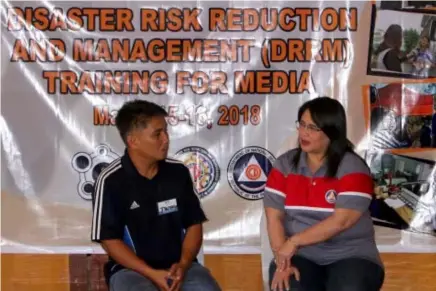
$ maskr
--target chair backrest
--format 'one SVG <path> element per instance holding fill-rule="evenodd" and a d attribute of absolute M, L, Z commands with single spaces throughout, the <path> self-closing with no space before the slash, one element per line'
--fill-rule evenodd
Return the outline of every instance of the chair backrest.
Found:
<path fill-rule="evenodd" d="M 261 247 L 261 259 L 262 273 L 263 283 L 264 289 L 265 291 L 270 290 L 269 281 L 269 266 L 274 256 L 271 249 L 268 235 L 267 228 L 265 213 L 263 210 L 262 213 L 260 224 Z"/>

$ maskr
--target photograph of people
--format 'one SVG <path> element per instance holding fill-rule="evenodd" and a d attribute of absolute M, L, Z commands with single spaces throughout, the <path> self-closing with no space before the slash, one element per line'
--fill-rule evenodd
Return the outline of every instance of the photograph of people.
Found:
<path fill-rule="evenodd" d="M 432 9 L 436 8 L 436 1 L 391 1 L 387 0 L 389 1 L 377 1 L 377 6 L 381 9 Z"/>
<path fill-rule="evenodd" d="M 436 77 L 436 41 L 435 37 L 436 25 L 436 15 L 427 14 L 431 12 L 415 13 L 405 11 L 377 9 L 373 8 L 373 12 L 376 16 L 375 21 L 372 25 L 371 36 L 372 42 L 369 49 L 370 60 L 368 64 L 368 74 L 380 76 L 396 76 L 406 78 L 419 79 L 432 77 Z"/>
<path fill-rule="evenodd" d="M 377 220 L 373 222 L 377 225 L 393 228 L 411 230 L 436 235 L 436 229 L 433 225 L 436 209 L 436 203 L 435 186 L 432 180 L 432 173 L 436 171 L 435 162 L 398 155 L 374 151 L 372 152 L 367 152 L 365 157 L 367 162 L 370 167 L 372 176 L 374 181 L 374 188 L 375 198 L 370 205 L 371 216 Z"/>
<path fill-rule="evenodd" d="M 369 86 L 368 92 L 369 96 L 370 132 L 369 131 L 371 148 L 378 149 L 431 148 L 433 140 L 432 133 L 434 130 L 432 123 L 436 96 L 436 87 L 431 83 L 418 83 L 414 84 L 398 83 L 391 83 L 387 84 L 377 83 Z"/>

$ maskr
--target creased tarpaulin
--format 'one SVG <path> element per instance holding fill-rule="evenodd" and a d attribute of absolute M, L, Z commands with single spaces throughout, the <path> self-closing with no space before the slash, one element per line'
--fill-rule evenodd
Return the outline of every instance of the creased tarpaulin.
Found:
<path fill-rule="evenodd" d="M 434 251 L 436 222 L 435 150 L 436 138 L 434 63 L 436 41 L 434 33 L 435 17 L 433 7 L 407 7 L 406 1 L 393 4 L 358 1 L 218 1 L 115 1 L 66 2 L 62 1 L 7 2 L 2 1 L 2 111 L 2 243 L 4 252 L 89 252 L 95 250 L 90 241 L 91 213 L 91 195 L 96 177 L 106 166 L 123 153 L 124 147 L 114 125 L 117 110 L 125 101 L 137 98 L 153 101 L 163 106 L 169 113 L 168 121 L 171 140 L 170 156 L 181 160 L 190 168 L 196 191 L 210 221 L 205 226 L 205 252 L 259 252 L 263 192 L 267 176 L 275 159 L 285 151 L 296 146 L 296 129 L 297 109 L 304 101 L 324 95 L 339 99 L 347 110 L 349 137 L 371 168 L 375 183 L 376 198 L 371 208 L 375 222 L 379 247 L 389 251 Z M 401 64 L 386 62 L 385 56 L 397 49 L 405 59 Z M 400 26 L 396 40 L 389 32 Z"/>

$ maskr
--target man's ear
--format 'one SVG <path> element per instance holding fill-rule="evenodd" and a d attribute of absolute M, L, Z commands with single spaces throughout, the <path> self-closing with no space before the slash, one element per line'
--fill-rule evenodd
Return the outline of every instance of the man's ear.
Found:
<path fill-rule="evenodd" d="M 135 134 L 133 133 L 129 133 L 126 138 L 126 140 L 128 147 L 132 148 L 136 148 L 138 143 L 138 140 Z"/>

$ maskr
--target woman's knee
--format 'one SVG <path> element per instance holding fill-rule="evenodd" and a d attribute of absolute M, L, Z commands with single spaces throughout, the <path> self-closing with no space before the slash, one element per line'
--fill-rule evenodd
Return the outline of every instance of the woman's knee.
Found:
<path fill-rule="evenodd" d="M 327 287 L 327 291 L 377 291 L 381 290 L 381 286 L 379 286 L 372 284 L 368 284 L 368 282 L 357 281 L 353 282 L 349 281 L 345 281 L 347 282 L 342 282 L 334 285 L 328 284 Z"/>
<path fill-rule="evenodd" d="M 384 269 L 380 266 L 372 262 L 362 259 L 348 259 L 346 260 L 340 261 L 333 264 L 329 268 L 327 283 L 327 291 L 379 291 L 383 285 L 384 279 Z"/>

